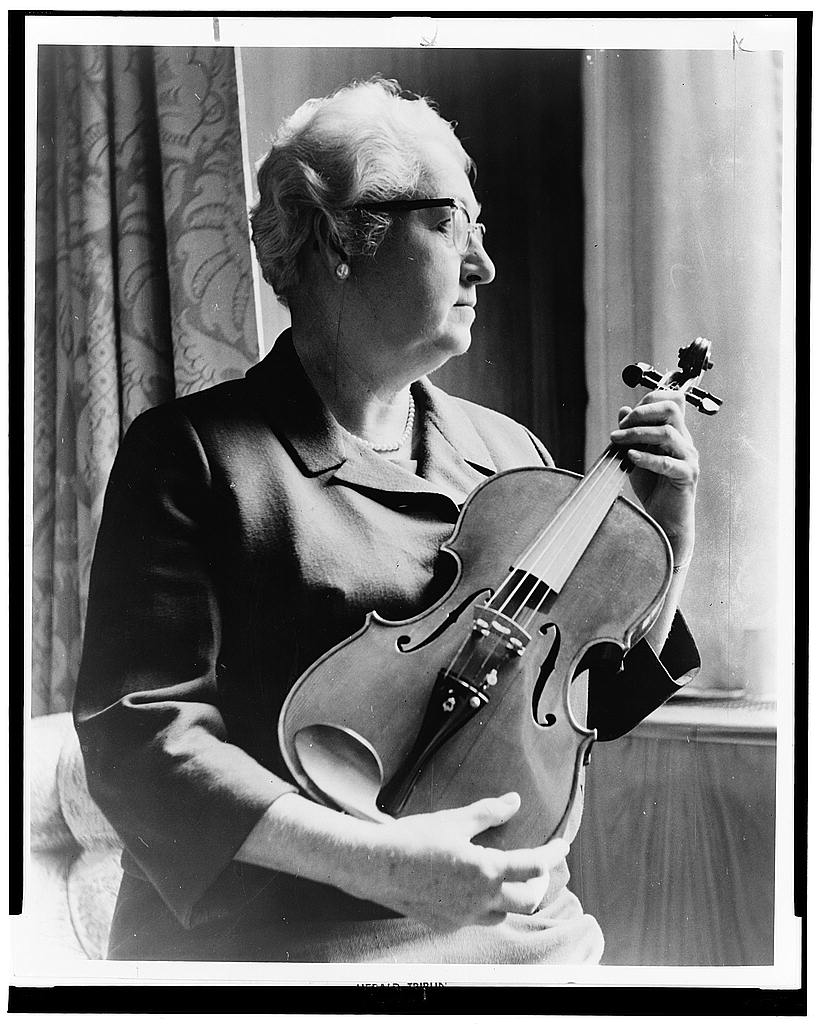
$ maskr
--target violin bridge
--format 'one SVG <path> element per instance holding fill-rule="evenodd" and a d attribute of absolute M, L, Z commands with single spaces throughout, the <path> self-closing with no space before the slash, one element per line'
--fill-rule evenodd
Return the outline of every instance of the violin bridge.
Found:
<path fill-rule="evenodd" d="M 521 657 L 532 637 L 525 631 L 516 621 L 503 613 L 483 604 L 476 604 L 473 609 L 473 633 L 477 633 L 479 637 L 486 638 L 492 637 L 496 642 L 500 642 L 507 651 Z"/>

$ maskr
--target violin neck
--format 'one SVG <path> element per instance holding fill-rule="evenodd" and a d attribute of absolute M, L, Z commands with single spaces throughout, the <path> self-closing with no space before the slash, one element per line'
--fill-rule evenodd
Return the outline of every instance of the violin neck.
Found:
<path fill-rule="evenodd" d="M 531 574 L 546 583 L 551 590 L 559 593 L 614 502 L 620 494 L 632 465 L 623 452 L 612 444 L 604 452 L 560 508 L 552 520 L 517 564 L 518 568 Z"/>
<path fill-rule="evenodd" d="M 574 569 L 619 494 L 632 467 L 624 451 L 610 444 L 573 492 L 562 505 L 553 519 L 518 562 L 516 567 L 534 576 L 555 592 L 559 592 Z M 704 368 L 699 365 L 699 376 L 682 373 L 667 374 L 656 383 L 658 388 L 688 392 L 701 376 Z M 702 350 L 700 363 L 706 362 L 707 350 Z M 704 339 L 697 339 L 697 343 L 707 345 Z"/>

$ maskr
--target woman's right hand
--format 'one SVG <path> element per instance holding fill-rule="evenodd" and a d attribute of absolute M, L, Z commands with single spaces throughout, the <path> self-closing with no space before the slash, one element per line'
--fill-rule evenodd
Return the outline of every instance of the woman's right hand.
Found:
<path fill-rule="evenodd" d="M 277 798 L 237 852 L 237 859 L 335 886 L 357 897 L 382 905 L 436 929 L 453 929 L 470 924 L 494 925 L 502 922 L 508 913 L 530 914 L 538 908 L 548 889 L 551 870 L 567 855 L 570 846 L 562 839 L 554 839 L 539 848 L 502 851 L 473 843 L 475 836 L 512 818 L 521 807 L 518 793 L 480 800 L 462 807 L 378 822 L 363 821 L 320 805 L 292 792 Z"/>
<path fill-rule="evenodd" d="M 539 848 L 503 851 L 474 844 L 471 840 L 487 829 L 505 823 L 519 811 L 520 797 L 514 792 L 501 797 L 483 799 L 464 807 L 409 816 L 378 825 L 373 845 L 367 859 L 367 870 L 357 894 L 397 911 L 403 915 L 439 929 L 455 928 L 469 924 L 495 925 L 503 921 L 507 913 L 530 914 L 538 908 L 548 889 L 551 871 L 570 850 L 564 839 L 554 839 Z"/>

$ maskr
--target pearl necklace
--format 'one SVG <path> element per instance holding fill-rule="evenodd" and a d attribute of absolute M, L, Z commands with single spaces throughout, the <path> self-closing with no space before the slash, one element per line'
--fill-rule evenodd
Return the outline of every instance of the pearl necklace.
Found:
<path fill-rule="evenodd" d="M 342 428 L 350 437 L 364 445 L 376 453 L 383 454 L 393 453 L 400 450 L 404 446 L 411 436 L 413 428 L 415 415 L 415 404 L 412 396 L 410 393 L 407 418 L 403 432 L 397 443 L 390 446 L 377 446 L 372 442 L 356 434 L 342 426 Z"/>

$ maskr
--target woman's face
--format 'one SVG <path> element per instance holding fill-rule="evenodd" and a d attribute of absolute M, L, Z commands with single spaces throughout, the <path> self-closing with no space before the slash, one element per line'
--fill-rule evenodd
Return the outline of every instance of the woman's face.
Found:
<path fill-rule="evenodd" d="M 368 324 L 362 336 L 368 352 L 360 354 L 376 366 L 382 364 L 385 370 L 401 371 L 409 381 L 435 369 L 454 356 L 469 349 L 478 285 L 489 283 L 494 277 L 494 265 L 474 232 L 467 255 L 461 255 L 452 243 L 450 208 L 435 208 L 402 212 L 394 217 L 393 225 L 374 257 L 354 260 L 351 282 L 361 306 L 359 314 Z M 479 207 L 466 174 L 450 155 L 436 150 L 428 158 L 424 192 L 431 198 L 452 197 L 464 206 L 473 222 L 478 221 Z"/>

